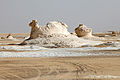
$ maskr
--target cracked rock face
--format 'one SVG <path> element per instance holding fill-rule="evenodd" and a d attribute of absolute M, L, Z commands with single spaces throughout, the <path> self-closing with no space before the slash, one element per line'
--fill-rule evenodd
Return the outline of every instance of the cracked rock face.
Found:
<path fill-rule="evenodd" d="M 91 37 L 92 35 L 92 29 L 87 27 L 88 26 L 82 25 L 84 24 L 79 24 L 79 26 L 75 29 L 75 33 L 76 33 L 78 37 L 85 37 L 83 36 Z"/>

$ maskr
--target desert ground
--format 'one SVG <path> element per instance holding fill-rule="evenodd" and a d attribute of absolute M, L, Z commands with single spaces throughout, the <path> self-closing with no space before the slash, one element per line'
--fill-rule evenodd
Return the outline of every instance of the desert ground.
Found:
<path fill-rule="evenodd" d="M 80 56 L 56 57 L 1 57 L 0 60 L 0 80 L 120 80 L 120 49 L 118 48 L 119 49 L 111 50 L 110 49 L 104 50 L 89 50 L 73 51 L 78 53 L 80 52 L 84 53 L 83 54 L 87 52 L 96 53 L 103 52 L 101 53 L 117 54 L 115 55 L 108 55 L 90 56 Z M 25 38 L 29 36 L 29 34 L 21 34 L 23 33 L 17 34 L 12 34 L 13 37 L 17 39 L 17 40 L 6 39 L 5 37 L 9 34 L 6 33 L 6 34 L 1 33 L 0 36 L 1 37 L 0 42 L 0 46 L 12 46 L 16 44 L 18 44 L 25 40 Z M 12 55 L 12 52 L 25 52 L 27 51 L 32 52 L 36 52 L 36 55 L 38 50 L 33 51 L 31 50 L 12 50 L 0 49 L 1 55 L 3 51 L 4 53 L 8 52 L 11 52 Z M 120 42 L 120 36 L 114 36 L 110 37 L 105 37 L 109 39 L 109 41 Z M 98 46 L 95 46 L 101 48 L 109 46 L 110 45 L 102 45 Z M 100 35 L 101 37 L 101 34 L 93 34 L 98 36 Z M 102 34 L 102 36 L 104 35 L 106 34 Z M 106 41 L 105 41 L 103 42 L 108 42 Z M 3 37 L 5 38 L 2 38 Z"/>
<path fill-rule="evenodd" d="M 101 57 L 71 57 L 53 58 L 4 58 L 0 59 L 0 80 L 120 80 L 120 58 L 119 56 L 115 57 L 117 56 L 108 57 L 104 56 L 99 56 Z"/>

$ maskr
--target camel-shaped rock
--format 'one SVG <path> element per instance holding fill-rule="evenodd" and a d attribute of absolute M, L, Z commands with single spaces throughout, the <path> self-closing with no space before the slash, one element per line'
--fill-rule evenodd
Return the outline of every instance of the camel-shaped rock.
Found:
<path fill-rule="evenodd" d="M 29 26 L 31 26 L 32 30 L 31 28 L 30 39 L 34 39 L 39 37 L 43 37 L 56 34 L 57 35 L 68 35 L 71 34 L 67 31 L 67 27 L 68 27 L 66 24 L 61 22 L 53 21 L 47 23 L 46 26 L 42 27 L 44 26 L 39 26 L 37 22 L 37 20 L 32 20 L 32 22 L 30 22 Z"/>
<path fill-rule="evenodd" d="M 88 26 L 82 25 L 84 24 L 79 24 L 79 26 L 75 29 L 75 33 L 76 33 L 78 37 L 86 37 L 84 36 L 88 37 L 92 37 L 92 29 L 87 27 Z"/>

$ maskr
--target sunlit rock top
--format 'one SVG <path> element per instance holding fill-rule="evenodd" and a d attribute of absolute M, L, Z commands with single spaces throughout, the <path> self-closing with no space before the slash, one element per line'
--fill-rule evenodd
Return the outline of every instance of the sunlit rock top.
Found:
<path fill-rule="evenodd" d="M 76 33 L 78 37 L 85 37 L 83 36 L 91 37 L 92 35 L 92 30 L 93 29 L 89 28 L 83 24 L 79 24 L 79 26 L 75 29 L 75 33 Z"/>
<path fill-rule="evenodd" d="M 44 37 L 45 36 L 57 34 L 58 35 L 62 35 L 60 34 L 64 35 L 68 35 L 71 34 L 67 31 L 67 27 L 68 27 L 65 23 L 54 21 L 49 22 L 45 25 L 47 26 L 39 26 L 37 22 L 37 20 L 32 20 L 32 22 L 30 22 L 29 27 L 30 25 L 32 29 L 31 30 L 30 38 L 32 39 L 40 37 Z"/>

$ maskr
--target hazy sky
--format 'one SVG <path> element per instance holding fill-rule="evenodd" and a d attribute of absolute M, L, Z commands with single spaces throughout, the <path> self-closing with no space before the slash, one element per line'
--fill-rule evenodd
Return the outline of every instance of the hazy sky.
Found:
<path fill-rule="evenodd" d="M 19 33 L 23 33 L 27 32 L 27 34 L 30 30 L 30 27 L 28 26 L 29 22 L 33 19 L 37 19 L 40 26 L 41 25 L 47 25 L 45 24 L 49 21 L 61 21 L 65 23 L 69 26 L 69 31 L 73 32 L 74 30 L 78 25 L 78 24 L 82 23 L 88 26 L 89 27 L 93 28 L 94 33 L 95 32 L 97 31 L 101 32 L 111 30 L 120 30 L 120 0 L 0 0 L 0 33 L 6 32 L 7 33 L 15 33 L 13 32 Z"/>

